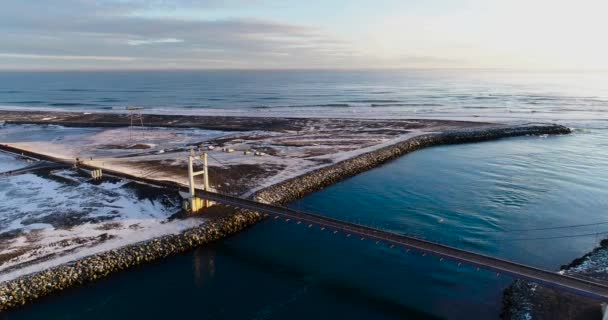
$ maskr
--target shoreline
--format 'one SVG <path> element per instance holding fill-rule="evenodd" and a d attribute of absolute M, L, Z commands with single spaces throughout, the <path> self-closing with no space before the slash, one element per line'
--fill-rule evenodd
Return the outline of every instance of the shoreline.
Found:
<path fill-rule="evenodd" d="M 564 314 L 568 315 L 568 320 L 572 317 L 576 319 L 602 319 L 604 313 L 599 302 L 591 299 L 563 292 L 557 292 L 552 289 L 540 286 L 533 282 L 517 280 L 504 289 L 501 315 L 501 319 L 527 319 L 531 318 L 548 319 L 562 319 Z M 608 277 L 605 272 L 608 255 L 608 239 L 603 239 L 597 247 L 582 256 L 573 259 L 570 263 L 560 266 L 560 273 L 579 278 L 591 280 L 602 283 L 608 283 Z"/>
<path fill-rule="evenodd" d="M 171 255 L 184 252 L 209 242 L 217 240 L 244 229 L 263 219 L 260 214 L 246 210 L 239 210 L 229 216 L 213 220 L 209 224 L 151 240 L 133 244 L 84 258 L 39 272 L 22 276 L 0 284 L 0 311 L 22 306 L 48 295 L 105 277 L 114 272 L 161 259 Z M 252 197 L 261 202 L 276 204 L 284 204 L 357 174 L 371 169 L 405 154 L 427 147 L 450 144 L 477 142 L 517 136 L 553 134 L 567 134 L 572 131 L 568 128 L 554 124 L 507 126 L 497 124 L 493 127 L 455 130 L 421 135 L 320 168 L 270 186 L 256 192 Z M 45 122 L 45 124 L 65 124 Z"/>

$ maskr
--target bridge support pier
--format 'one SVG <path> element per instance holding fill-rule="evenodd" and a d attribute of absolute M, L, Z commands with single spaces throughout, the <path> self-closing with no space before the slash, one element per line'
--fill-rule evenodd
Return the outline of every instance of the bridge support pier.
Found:
<path fill-rule="evenodd" d="M 93 179 L 94 180 L 98 180 L 102 178 L 103 174 L 102 169 L 95 169 L 91 171 L 91 175 Z"/>

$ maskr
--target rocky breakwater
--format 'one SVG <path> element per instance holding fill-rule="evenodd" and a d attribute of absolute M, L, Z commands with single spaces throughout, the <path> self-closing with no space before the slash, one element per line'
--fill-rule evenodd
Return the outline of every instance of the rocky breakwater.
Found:
<path fill-rule="evenodd" d="M 437 133 L 425 134 L 345 160 L 329 166 L 318 169 L 274 185 L 259 191 L 254 196 L 257 201 L 273 204 L 283 204 L 297 199 L 347 178 L 376 167 L 386 162 L 406 154 L 423 148 L 440 145 L 455 144 L 486 141 L 509 137 L 532 135 L 546 135 L 567 134 L 571 133 L 571 129 L 560 125 L 548 124 L 530 124 L 532 125 L 500 126 L 477 129 L 462 129 Z"/>
<path fill-rule="evenodd" d="M 174 254 L 182 253 L 212 241 L 220 239 L 237 232 L 261 219 L 261 215 L 255 212 L 242 210 L 234 214 L 213 221 L 200 227 L 188 230 L 180 234 L 169 235 L 94 255 L 66 264 L 28 275 L 0 284 L 0 311 L 25 305 L 27 303 L 56 292 L 105 277 L 115 272 L 161 259 Z"/>

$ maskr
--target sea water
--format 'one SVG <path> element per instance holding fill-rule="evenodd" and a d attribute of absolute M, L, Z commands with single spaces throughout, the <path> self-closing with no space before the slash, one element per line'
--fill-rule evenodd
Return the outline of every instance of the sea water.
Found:
<path fill-rule="evenodd" d="M 305 116 L 313 115 L 386 118 L 403 117 L 432 117 L 468 118 L 475 117 L 505 119 L 586 120 L 606 119 L 608 96 L 608 72 L 540 72 L 497 70 L 371 70 L 345 71 L 316 70 L 276 71 L 231 71 L 103 72 L 0 72 L 0 106 L 12 108 L 47 109 L 79 111 L 124 111 L 126 106 L 133 105 L 141 106 L 154 113 L 222 114 L 270 116 L 276 115 Z"/>

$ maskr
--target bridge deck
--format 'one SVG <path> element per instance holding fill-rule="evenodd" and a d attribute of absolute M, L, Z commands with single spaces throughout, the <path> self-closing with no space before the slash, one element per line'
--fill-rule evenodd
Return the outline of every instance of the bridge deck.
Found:
<path fill-rule="evenodd" d="M 496 258 L 424 240 L 380 230 L 365 226 L 342 221 L 318 215 L 273 205 L 265 204 L 250 200 L 220 194 L 211 192 L 197 191 L 198 196 L 222 203 L 294 220 L 325 227 L 331 229 L 383 242 L 416 250 L 440 257 L 509 275 L 518 278 L 535 282 L 545 286 L 555 288 L 602 301 L 608 301 L 608 286 L 598 283 L 573 277 Z"/>
<path fill-rule="evenodd" d="M 69 168 L 70 165 L 62 163 L 58 163 L 46 161 L 40 161 L 32 165 L 22 168 L 0 173 L 0 177 L 5 177 L 18 175 L 27 173 L 38 170 L 47 169 L 52 169 Z"/>

